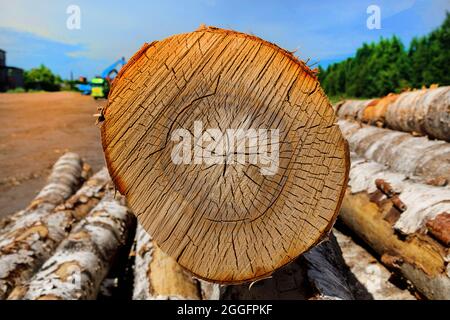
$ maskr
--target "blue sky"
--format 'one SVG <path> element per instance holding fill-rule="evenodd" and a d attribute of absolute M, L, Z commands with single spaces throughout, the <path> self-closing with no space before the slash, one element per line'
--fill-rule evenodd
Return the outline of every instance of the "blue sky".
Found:
<path fill-rule="evenodd" d="M 450 5 L 450 0 L 407 0 L 385 1 L 366 0 L 302 1 L 199 0 L 173 1 L 109 1 L 59 0 L 22 1 L 0 0 L 0 48 L 7 50 L 7 64 L 28 69 L 43 63 L 64 78 L 68 78 L 72 70 L 75 77 L 82 75 L 90 77 L 100 73 L 103 69 L 122 56 L 129 58 L 143 43 L 164 38 L 173 34 L 196 30 L 201 23 L 254 34 L 296 53 L 300 58 L 317 62 L 324 66 L 352 55 L 363 42 L 369 42 L 396 34 L 407 44 L 414 36 L 426 34 L 441 24 Z M 381 8 L 381 30 L 370 30 L 366 27 L 367 7 L 374 4 Z M 66 28 L 67 6 L 78 5 L 81 10 L 81 30 L 70 30 Z"/>

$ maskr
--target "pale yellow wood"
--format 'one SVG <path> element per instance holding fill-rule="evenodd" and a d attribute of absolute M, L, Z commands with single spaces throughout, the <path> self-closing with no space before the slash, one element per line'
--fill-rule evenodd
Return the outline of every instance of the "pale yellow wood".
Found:
<path fill-rule="evenodd" d="M 210 27 L 179 35 L 146 45 L 135 55 L 116 78 L 106 107 L 101 118 L 102 141 L 109 172 L 119 191 L 124 194 L 143 227 L 151 234 L 162 250 L 198 277 L 218 282 L 241 282 L 266 276 L 294 259 L 300 254 L 319 242 L 330 229 L 337 215 L 346 185 L 349 164 L 347 147 L 338 127 L 331 105 L 320 87 L 314 72 L 290 53 L 254 36 Z M 202 121 L 204 129 L 217 128 L 222 132 L 230 128 L 279 130 L 279 165 L 273 175 L 261 175 L 262 164 L 174 164 L 170 156 L 175 143 L 170 139 L 174 131 L 181 128 L 193 131 L 194 121 Z"/>
<path fill-rule="evenodd" d="M 375 162 L 362 159 L 352 159 L 349 186 L 341 208 L 340 219 L 371 247 L 374 251 L 378 253 L 384 263 L 391 268 L 395 269 L 411 282 L 420 292 L 430 299 L 450 299 L 450 282 L 448 260 L 448 247 L 433 237 L 426 233 L 427 222 L 440 216 L 444 213 L 450 211 L 450 188 L 433 186 L 412 182 L 403 174 L 390 171 L 384 166 Z M 382 179 L 385 185 L 391 186 L 393 193 L 388 192 L 383 188 L 379 188 L 375 185 Z M 398 202 L 404 205 L 405 210 L 399 210 Z"/>
<path fill-rule="evenodd" d="M 133 300 L 174 300 L 181 299 L 196 300 L 200 299 L 200 288 L 198 282 L 171 257 L 164 253 L 154 242 L 148 233 L 139 224 L 136 233 L 136 254 L 134 272 L 134 279 Z"/>

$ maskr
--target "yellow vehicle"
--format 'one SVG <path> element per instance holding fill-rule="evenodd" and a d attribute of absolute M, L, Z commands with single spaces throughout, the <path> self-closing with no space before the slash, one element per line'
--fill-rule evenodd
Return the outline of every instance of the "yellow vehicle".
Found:
<path fill-rule="evenodd" d="M 106 80 L 100 77 L 96 77 L 91 80 L 91 96 L 95 98 L 96 99 L 103 98 L 107 98 L 109 91 L 109 82 Z"/>
<path fill-rule="evenodd" d="M 88 84 L 85 77 L 81 77 L 77 87 L 83 95 L 90 95 L 96 99 L 103 98 L 107 98 L 110 89 L 110 85 L 118 73 L 118 70 L 126 64 L 126 61 L 124 57 L 121 58 L 108 67 L 102 72 L 100 76 L 96 75 Z"/>

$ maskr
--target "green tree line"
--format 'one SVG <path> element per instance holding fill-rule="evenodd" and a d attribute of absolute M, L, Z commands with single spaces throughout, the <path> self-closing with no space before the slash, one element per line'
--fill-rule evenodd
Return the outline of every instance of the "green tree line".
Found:
<path fill-rule="evenodd" d="M 369 44 L 365 43 L 357 51 L 355 56 L 340 62 L 329 65 L 325 70 L 319 66 L 319 79 L 324 90 L 330 96 L 365 97 L 376 97 L 383 96 L 391 92 L 398 92 L 406 88 L 419 88 L 423 86 L 428 86 L 434 83 L 441 85 L 450 85 L 450 13 L 447 12 L 445 20 L 441 26 L 426 36 L 414 38 L 407 49 L 399 38 L 395 36 L 388 39 L 382 39 L 378 42 Z"/>
<path fill-rule="evenodd" d="M 59 75 L 55 75 L 50 69 L 45 66 L 41 64 L 39 67 L 30 69 L 30 70 L 24 72 L 24 82 L 26 90 L 32 90 L 55 91 L 59 91 L 61 87 L 63 81 Z"/>
<path fill-rule="evenodd" d="M 39 91 L 61 91 L 76 90 L 75 85 L 76 81 L 67 80 L 63 80 L 59 75 L 53 73 L 49 68 L 42 64 L 40 66 L 24 71 L 24 88 L 17 88 L 9 91 L 14 92 Z"/>

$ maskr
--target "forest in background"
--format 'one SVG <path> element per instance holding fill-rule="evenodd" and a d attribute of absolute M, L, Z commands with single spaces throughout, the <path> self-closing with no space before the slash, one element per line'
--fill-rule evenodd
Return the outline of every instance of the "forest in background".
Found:
<path fill-rule="evenodd" d="M 446 18 L 441 26 L 425 36 L 415 37 L 407 49 L 398 37 L 394 36 L 387 39 L 383 38 L 377 43 L 364 44 L 357 50 L 356 55 L 340 62 L 329 65 L 326 69 L 319 66 L 319 80 L 326 93 L 333 101 L 333 97 L 352 97 L 367 98 L 383 96 L 391 92 L 400 92 L 407 88 L 419 88 L 423 86 L 430 86 L 431 84 L 450 85 L 450 13 L 447 11 Z"/>

